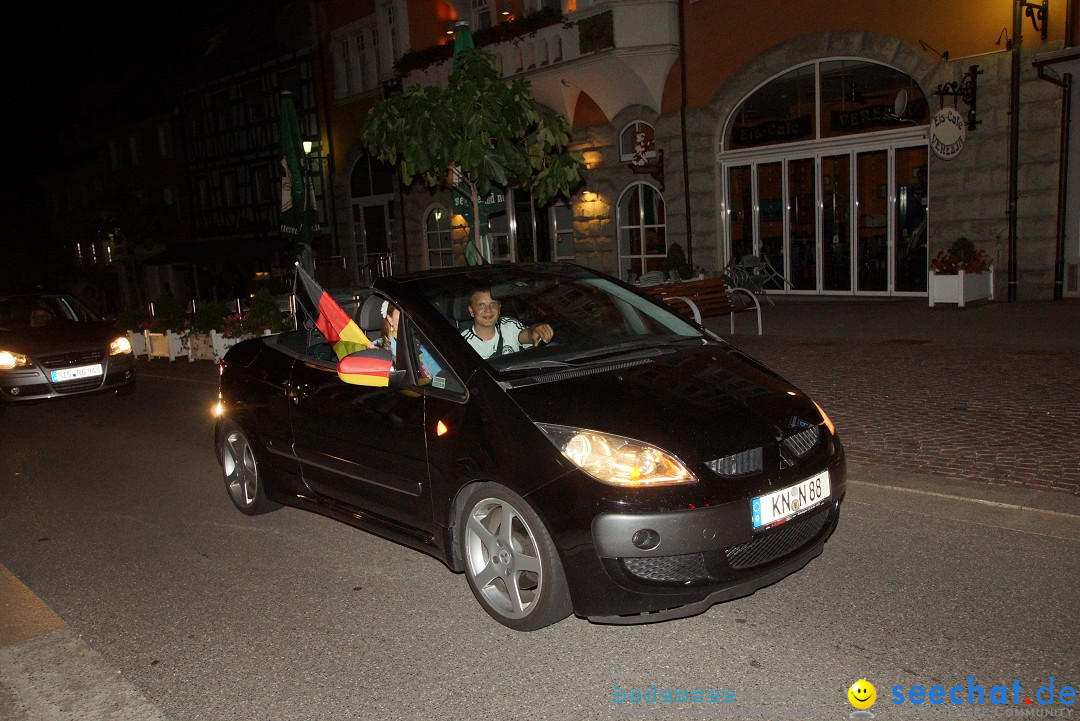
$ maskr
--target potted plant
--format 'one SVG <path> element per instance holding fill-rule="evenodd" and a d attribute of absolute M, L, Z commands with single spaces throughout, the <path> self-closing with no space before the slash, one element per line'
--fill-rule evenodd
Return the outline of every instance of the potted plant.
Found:
<path fill-rule="evenodd" d="M 930 261 L 929 305 L 933 307 L 937 303 L 955 303 L 960 307 L 971 301 L 985 298 L 992 300 L 994 296 L 994 276 L 991 257 L 983 250 L 976 248 L 973 242 L 964 236 L 955 240 L 947 251 L 941 251 Z"/>

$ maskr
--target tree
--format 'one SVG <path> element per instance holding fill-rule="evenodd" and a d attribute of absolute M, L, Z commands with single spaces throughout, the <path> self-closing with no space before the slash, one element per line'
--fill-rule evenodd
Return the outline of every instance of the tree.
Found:
<path fill-rule="evenodd" d="M 521 78 L 508 82 L 501 77 L 494 54 L 480 49 L 469 49 L 457 55 L 447 88 L 413 86 L 375 104 L 361 130 L 360 138 L 371 154 L 385 162 L 398 165 L 403 182 L 408 185 L 417 175 L 430 187 L 448 182 L 448 174 L 466 189 L 472 203 L 472 245 L 481 254 L 479 200 L 494 187 L 522 186 L 529 189 L 541 206 L 559 194 L 569 197 L 574 188 L 584 180 L 585 166 L 581 154 L 568 151 L 570 124 L 560 115 L 538 113 L 529 83 Z"/>

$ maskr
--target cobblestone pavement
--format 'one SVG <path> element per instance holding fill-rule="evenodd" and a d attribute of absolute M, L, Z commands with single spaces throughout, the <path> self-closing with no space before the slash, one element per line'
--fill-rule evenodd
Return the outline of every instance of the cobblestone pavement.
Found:
<path fill-rule="evenodd" d="M 798 314 L 816 312 L 804 306 L 796 311 L 782 306 L 766 309 L 765 336 L 736 335 L 732 342 L 778 372 L 818 400 L 834 420 L 851 461 L 920 474 L 1060 491 L 1080 496 L 1080 354 L 1075 347 L 1077 324 L 1071 322 L 1016 344 L 1001 344 L 989 331 L 983 339 L 973 327 L 994 315 L 992 309 L 945 312 L 971 313 L 962 345 L 941 338 L 913 338 L 902 324 L 884 333 L 870 326 L 847 337 L 836 331 L 824 337 L 809 323 L 799 323 Z M 865 322 L 865 310 L 853 311 Z M 1025 315 L 1018 315 L 1013 322 L 1024 323 Z M 770 335 L 770 313 L 775 333 Z"/>

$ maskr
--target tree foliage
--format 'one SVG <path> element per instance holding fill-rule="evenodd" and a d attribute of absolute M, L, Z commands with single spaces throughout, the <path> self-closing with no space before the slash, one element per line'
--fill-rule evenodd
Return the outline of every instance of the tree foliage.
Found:
<path fill-rule="evenodd" d="M 360 139 L 372 154 L 385 162 L 397 164 L 404 183 L 408 184 L 418 177 L 430 186 L 446 183 L 451 167 L 455 172 L 455 179 L 468 189 L 477 218 L 479 198 L 487 195 L 493 187 L 521 186 L 531 191 L 540 206 L 560 194 L 567 197 L 584 180 L 585 166 L 581 154 L 568 151 L 570 128 L 563 116 L 538 113 L 529 83 L 520 78 L 508 82 L 503 79 L 491 52 L 473 48 L 457 55 L 447 88 L 414 86 L 375 104 L 360 132 Z M 474 241 L 479 247 L 479 224 L 474 222 Z"/>

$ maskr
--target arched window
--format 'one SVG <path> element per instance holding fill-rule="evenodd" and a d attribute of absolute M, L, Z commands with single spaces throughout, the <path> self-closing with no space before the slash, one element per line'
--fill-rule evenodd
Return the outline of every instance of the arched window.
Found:
<path fill-rule="evenodd" d="M 795 68 L 771 80 L 745 99 L 734 112 L 725 137 L 724 150 L 753 148 L 792 142 L 825 139 L 925 124 L 928 120 L 928 104 L 917 83 L 902 71 L 870 61 L 853 59 L 837 59 L 816 62 Z M 907 103 L 896 101 L 901 92 Z"/>
<path fill-rule="evenodd" d="M 637 161 L 641 164 L 645 164 L 645 160 L 656 158 L 656 152 L 654 142 L 655 132 L 653 126 L 643 121 L 634 121 L 625 126 L 621 132 L 619 144 L 621 160 L 625 162 L 633 162 Z"/>
<path fill-rule="evenodd" d="M 427 213 L 424 223 L 424 233 L 426 248 L 427 267 L 430 269 L 448 267 L 453 266 L 453 251 L 451 225 L 449 212 L 441 206 L 435 206 Z"/>
<path fill-rule="evenodd" d="M 623 193 L 618 204 L 619 267 L 621 276 L 625 278 L 628 271 L 638 276 L 652 270 L 663 270 L 663 264 L 667 251 L 665 205 L 661 193 L 650 184 L 639 182 L 630 185 Z"/>
<path fill-rule="evenodd" d="M 389 194 L 393 192 L 393 176 L 394 170 L 392 166 L 368 155 L 364 155 L 355 164 L 350 179 L 351 197 L 356 198 Z"/>

